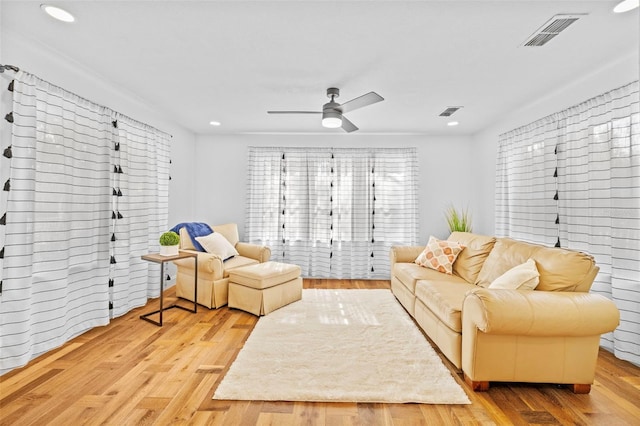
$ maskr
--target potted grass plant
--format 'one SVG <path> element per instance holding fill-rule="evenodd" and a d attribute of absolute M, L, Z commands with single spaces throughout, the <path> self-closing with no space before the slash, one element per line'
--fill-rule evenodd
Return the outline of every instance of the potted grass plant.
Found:
<path fill-rule="evenodd" d="M 445 217 L 448 225 L 451 232 L 472 232 L 471 217 L 467 209 L 462 210 L 458 211 L 452 204 L 445 211 Z"/>
<path fill-rule="evenodd" d="M 179 244 L 180 238 L 178 234 L 171 231 L 169 231 L 162 234 L 159 239 L 160 247 L 160 255 L 165 256 L 173 256 L 179 254 Z"/>

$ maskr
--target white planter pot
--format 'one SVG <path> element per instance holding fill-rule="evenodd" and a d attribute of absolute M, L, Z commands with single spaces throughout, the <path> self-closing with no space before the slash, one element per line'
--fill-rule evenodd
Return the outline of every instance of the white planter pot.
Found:
<path fill-rule="evenodd" d="M 161 244 L 159 254 L 163 256 L 174 256 L 179 254 L 179 245 L 169 246 L 162 246 Z"/>

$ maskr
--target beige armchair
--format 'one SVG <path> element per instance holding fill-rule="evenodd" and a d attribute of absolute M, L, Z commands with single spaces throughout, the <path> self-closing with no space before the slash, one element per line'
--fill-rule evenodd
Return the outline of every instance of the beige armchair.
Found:
<path fill-rule="evenodd" d="M 229 270 L 248 265 L 266 262 L 270 259 L 271 252 L 269 247 L 239 242 L 237 224 L 232 223 L 223 225 L 212 226 L 214 232 L 220 233 L 234 246 L 239 255 L 225 261 L 215 254 L 196 251 L 192 241 L 185 228 L 180 229 L 180 250 L 192 251 L 198 254 L 198 292 L 197 303 L 210 308 L 218 308 L 227 304 L 228 292 Z M 194 297 L 194 263 L 192 258 L 174 261 L 177 267 L 176 293 L 178 297 L 193 301 Z"/>

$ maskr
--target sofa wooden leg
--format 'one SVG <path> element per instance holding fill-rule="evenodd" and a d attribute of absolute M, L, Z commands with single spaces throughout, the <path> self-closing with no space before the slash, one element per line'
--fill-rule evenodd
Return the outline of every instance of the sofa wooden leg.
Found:
<path fill-rule="evenodd" d="M 488 391 L 489 389 L 489 381 L 474 381 L 471 379 L 465 374 L 464 375 L 464 379 L 467 384 L 471 387 L 473 391 L 477 392 L 481 392 Z"/>
<path fill-rule="evenodd" d="M 569 386 L 573 393 L 578 394 L 589 394 L 591 389 L 591 385 L 589 384 L 570 384 Z"/>

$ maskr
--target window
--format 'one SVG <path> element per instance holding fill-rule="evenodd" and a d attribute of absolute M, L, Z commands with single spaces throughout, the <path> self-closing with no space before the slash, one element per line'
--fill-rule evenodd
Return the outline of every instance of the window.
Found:
<path fill-rule="evenodd" d="M 252 147 L 249 151 L 249 170 L 247 220 L 247 237 L 249 241 L 271 246 L 273 260 L 299 264 L 305 277 L 361 278 L 374 278 L 387 279 L 389 275 L 388 251 L 392 245 L 416 244 L 417 235 L 417 165 L 415 148 L 393 149 L 282 148 L 262 148 Z"/>

